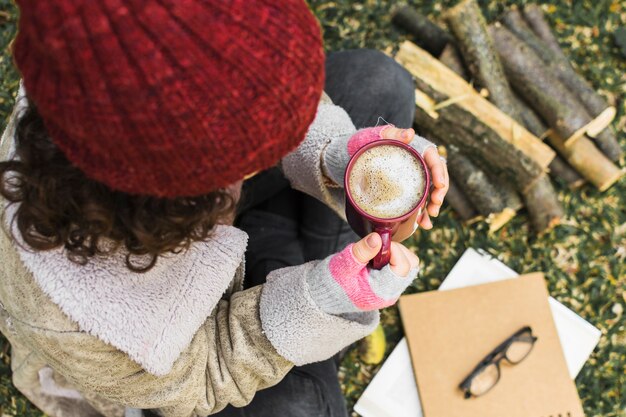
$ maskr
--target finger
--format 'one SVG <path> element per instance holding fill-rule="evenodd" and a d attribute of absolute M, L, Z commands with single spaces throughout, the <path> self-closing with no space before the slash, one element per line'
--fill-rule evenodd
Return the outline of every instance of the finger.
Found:
<path fill-rule="evenodd" d="M 441 160 L 437 151 L 434 147 L 429 147 L 424 154 L 424 159 L 431 173 L 433 185 L 437 188 L 443 188 L 445 185 L 445 169 L 443 161 Z"/>
<path fill-rule="evenodd" d="M 433 217 L 437 217 L 439 213 L 441 208 L 441 204 L 438 204 L 432 200 L 428 203 L 427 210 L 428 214 Z"/>
<path fill-rule="evenodd" d="M 422 216 L 419 221 L 419 224 L 423 229 L 428 230 L 432 229 L 433 226 L 429 216 L 428 211 L 424 211 L 424 212 Z"/>
<path fill-rule="evenodd" d="M 363 263 L 367 263 L 377 255 L 380 250 L 382 243 L 381 237 L 376 232 L 371 233 L 360 240 L 353 245 L 352 250 L 354 256 L 359 262 Z"/>
<path fill-rule="evenodd" d="M 447 192 L 448 187 L 446 186 L 445 188 L 435 189 L 431 192 L 430 199 L 428 206 L 428 212 L 431 216 L 435 217 L 438 215 L 444 199 Z"/>
<path fill-rule="evenodd" d="M 397 140 L 401 141 L 405 143 L 409 143 L 413 138 L 416 132 L 412 129 L 402 129 L 391 126 L 381 131 L 381 137 L 384 139 L 388 139 Z"/>
<path fill-rule="evenodd" d="M 419 267 L 419 259 L 417 255 L 412 251 L 402 244 L 401 247 L 403 250 L 409 262 L 411 270 Z"/>
<path fill-rule="evenodd" d="M 405 277 L 408 273 L 410 269 L 410 263 L 405 253 L 402 249 L 402 245 L 396 242 L 392 242 L 390 250 L 391 251 L 391 255 L 389 263 L 392 271 L 397 275 L 401 277 Z"/>

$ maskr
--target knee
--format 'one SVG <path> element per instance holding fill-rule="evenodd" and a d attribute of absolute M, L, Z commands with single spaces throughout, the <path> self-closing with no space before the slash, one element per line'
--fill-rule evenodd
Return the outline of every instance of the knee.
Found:
<path fill-rule="evenodd" d="M 409 72 L 405 69 L 392 58 L 380 51 L 371 49 L 359 49 L 354 52 L 360 55 L 358 60 L 363 66 L 369 75 L 369 80 L 372 86 L 381 86 L 380 91 L 388 91 L 395 94 L 401 94 L 408 91 L 410 92 L 414 89 L 414 85 L 412 77 Z"/>
<path fill-rule="evenodd" d="M 327 59 L 327 69 L 330 72 L 339 72 L 342 76 L 351 75 L 359 77 L 361 80 L 367 79 L 370 85 L 374 84 L 401 89 L 413 89 L 413 81 L 411 75 L 400 65 L 393 59 L 380 51 L 372 49 L 356 49 L 329 53 Z"/>
<path fill-rule="evenodd" d="M 401 107 L 411 107 L 414 103 L 414 84 L 413 79 L 409 72 L 405 69 L 392 58 L 377 50 L 369 49 L 357 49 L 359 50 L 345 51 L 351 53 L 350 60 L 352 65 L 357 67 L 355 73 L 360 73 L 360 80 L 367 85 L 368 90 L 377 97 L 377 99 L 387 103 L 394 102 Z"/>

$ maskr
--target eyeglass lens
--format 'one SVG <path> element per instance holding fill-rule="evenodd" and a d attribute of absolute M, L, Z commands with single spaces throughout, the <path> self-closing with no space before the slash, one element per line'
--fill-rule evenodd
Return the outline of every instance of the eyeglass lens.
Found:
<path fill-rule="evenodd" d="M 499 366 L 495 363 L 491 363 L 481 370 L 479 374 L 475 375 L 471 382 L 470 389 L 471 394 L 475 396 L 479 396 L 485 393 L 491 389 L 498 381 L 500 377 L 500 373 Z"/>
<path fill-rule="evenodd" d="M 510 344 L 505 353 L 505 356 L 508 361 L 514 364 L 521 362 L 529 354 L 533 347 L 532 338 L 528 335 L 524 334 L 521 338 L 515 340 Z"/>
<path fill-rule="evenodd" d="M 498 363 L 503 357 L 509 362 L 513 364 L 517 364 L 526 358 L 533 348 L 534 344 L 534 340 L 530 330 L 515 337 L 506 349 L 503 356 L 494 362 L 487 365 L 477 374 L 473 377 L 468 391 L 474 396 L 479 396 L 484 394 L 496 385 L 500 378 L 500 369 Z"/>

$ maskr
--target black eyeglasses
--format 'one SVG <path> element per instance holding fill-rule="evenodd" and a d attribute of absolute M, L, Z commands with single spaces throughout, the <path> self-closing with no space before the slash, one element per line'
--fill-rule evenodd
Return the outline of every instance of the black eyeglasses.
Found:
<path fill-rule="evenodd" d="M 482 360 L 466 378 L 461 383 L 459 387 L 464 393 L 465 400 L 471 397 L 477 397 L 486 393 L 496 385 L 500 378 L 500 362 L 504 359 L 511 364 L 516 365 L 525 359 L 531 351 L 538 338 L 532 335 L 532 330 L 528 325 L 517 331 L 498 346 Z"/>

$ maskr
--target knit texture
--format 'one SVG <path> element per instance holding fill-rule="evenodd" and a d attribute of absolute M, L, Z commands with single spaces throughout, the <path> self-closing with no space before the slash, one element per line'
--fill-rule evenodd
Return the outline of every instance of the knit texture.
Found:
<path fill-rule="evenodd" d="M 372 332 L 379 322 L 379 314 L 377 310 L 354 313 L 346 316 L 331 314 L 319 306 L 309 290 L 309 276 L 318 272 L 316 267 L 320 262 L 314 261 L 298 266 L 278 269 L 269 274 L 261 295 L 260 306 L 260 317 L 264 332 L 278 353 L 298 366 L 327 359 L 335 355 L 338 351 Z"/>
<path fill-rule="evenodd" d="M 411 269 L 406 277 L 401 277 L 394 273 L 388 264 L 380 270 L 369 269 L 367 264 L 359 261 L 354 257 L 352 249 L 353 245 L 349 245 L 339 253 L 331 256 L 319 263 L 306 278 L 311 296 L 315 302 L 322 310 L 331 314 L 340 314 L 376 310 L 387 307 L 394 304 L 402 293 L 417 276 L 418 268 Z"/>
<path fill-rule="evenodd" d="M 36 104 L 51 138 L 71 162 L 91 178 L 123 192 L 168 197 L 201 195 L 239 180 L 246 174 L 270 167 L 301 142 L 315 115 L 324 82 L 324 58 L 320 27 L 303 0 L 235 0 L 227 2 L 216 0 L 160 0 L 150 1 L 128 0 L 16 0 L 21 10 L 18 34 L 14 46 L 14 58 L 23 78 L 28 97 Z"/>
<path fill-rule="evenodd" d="M 354 134 L 356 130 L 349 116 L 345 110 L 327 101 L 320 103 L 317 114 L 307 133 L 305 140 L 292 152 L 283 158 L 280 165 L 292 188 L 311 195 L 324 203 L 332 209 L 341 217 L 345 218 L 345 194 L 343 189 L 327 187 L 327 177 L 323 174 L 321 164 L 322 156 L 332 143 L 348 138 Z"/>
<path fill-rule="evenodd" d="M 383 139 L 382 134 L 384 129 L 393 125 L 386 125 L 361 129 L 352 135 L 346 135 L 336 139 L 327 146 L 323 159 L 324 169 L 331 180 L 339 185 L 343 185 L 346 168 L 351 157 L 362 147 L 374 141 Z M 423 156 L 424 153 L 428 147 L 436 147 L 433 143 L 416 134 L 413 139 L 409 144 Z"/>

